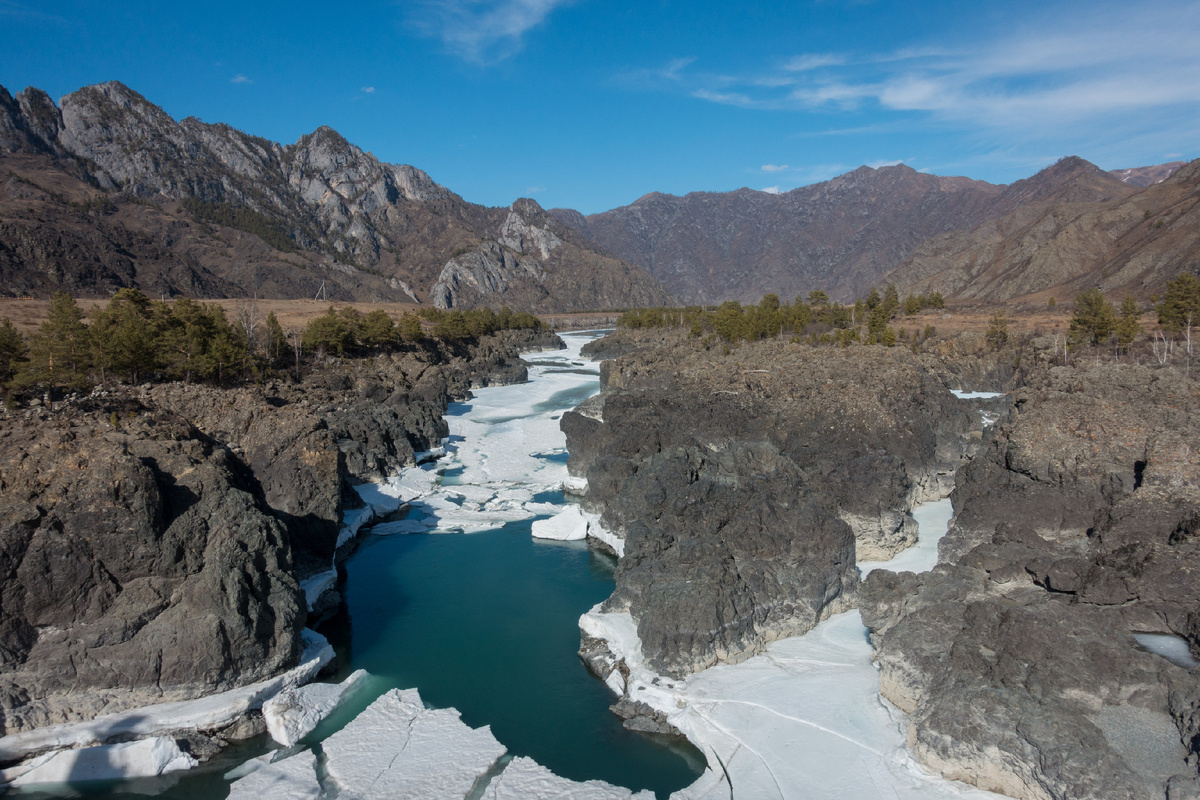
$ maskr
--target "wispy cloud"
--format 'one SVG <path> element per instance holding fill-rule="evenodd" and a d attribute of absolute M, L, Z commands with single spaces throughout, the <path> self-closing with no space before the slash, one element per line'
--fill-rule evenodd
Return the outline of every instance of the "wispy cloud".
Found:
<path fill-rule="evenodd" d="M 237 74 L 232 78 L 230 82 L 236 84 L 251 84 L 254 82 L 249 78 L 242 74 Z"/>
<path fill-rule="evenodd" d="M 0 18 L 6 17 L 12 19 L 58 23 L 61 24 L 67 21 L 61 16 L 47 13 L 43 11 L 12 0 L 0 0 Z"/>
<path fill-rule="evenodd" d="M 778 194 L 782 193 L 781 186 L 777 185 L 775 186 L 765 187 L 759 190 L 759 191 L 770 194 Z"/>
<path fill-rule="evenodd" d="M 361 92 L 368 94 L 372 94 L 376 91 L 374 86 L 365 86 L 361 88 Z"/>
<path fill-rule="evenodd" d="M 409 19 L 413 27 L 425 35 L 440 39 L 449 52 L 465 60 L 480 64 L 496 63 L 511 56 L 520 50 L 526 33 L 544 22 L 547 16 L 557 8 L 569 4 L 574 0 L 420 0 L 409 7 Z"/>
<path fill-rule="evenodd" d="M 544 192 L 546 191 L 546 187 L 541 185 L 537 185 L 533 186 L 526 187 L 525 193 L 528 195 L 532 195 Z"/>
<path fill-rule="evenodd" d="M 773 172 L 780 172 L 789 169 L 788 165 L 783 165 L 765 164 L 761 166 L 761 171 L 770 173 Z"/>
<path fill-rule="evenodd" d="M 1192 0 L 1169 0 L 1146 7 L 1101 6 L 1082 16 L 1077 8 L 1053 11 L 985 39 L 950 49 L 918 42 L 884 53 L 803 53 L 739 75 L 706 73 L 692 62 L 670 71 L 673 86 L 697 99 L 749 109 L 816 112 L 883 111 L 957 125 L 992 130 L 1077 130 L 1172 110 L 1171 120 L 1184 114 L 1190 123 L 1200 123 L 1200 47 L 1196 46 L 1195 31 L 1200 30 L 1200 4 Z"/>

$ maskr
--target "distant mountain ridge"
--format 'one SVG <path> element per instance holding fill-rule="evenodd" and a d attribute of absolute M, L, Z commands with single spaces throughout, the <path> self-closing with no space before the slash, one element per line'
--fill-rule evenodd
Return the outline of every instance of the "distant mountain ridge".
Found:
<path fill-rule="evenodd" d="M 937 290 L 949 297 L 992 302 L 1023 298 L 1043 300 L 1055 295 L 1061 300 L 1093 286 L 1109 294 L 1145 297 L 1161 292 L 1166 282 L 1184 271 L 1200 272 L 1200 159 L 1173 171 L 1169 178 L 1142 188 L 1134 184 L 1123 184 L 1123 191 L 1101 198 L 1085 191 L 1034 199 L 1010 213 L 969 229 L 929 239 L 886 278 L 907 292 L 920 293 Z M 1076 164 L 1065 164 L 1081 182 L 1103 182 L 1094 166 L 1078 160 Z"/>
<path fill-rule="evenodd" d="M 713 303 L 731 299 L 753 302 L 769 291 L 788 298 L 821 288 L 840 301 L 865 295 L 872 287 L 891 280 L 915 283 L 929 276 L 925 267 L 889 274 L 944 237 L 974 229 L 1027 208 L 1043 209 L 1066 204 L 1120 202 L 1140 191 L 1137 182 L 1170 173 L 1164 165 L 1108 173 L 1077 157 L 1068 157 L 1022 181 L 1005 186 L 959 177 L 946 178 L 920 173 L 904 165 L 876 169 L 862 167 L 832 180 L 777 195 L 746 189 L 723 193 L 696 192 L 680 197 L 651 192 L 628 206 L 586 216 L 569 209 L 551 209 L 551 213 L 612 254 L 646 268 L 683 302 Z M 971 296 L 964 283 L 944 282 L 943 291 Z"/>
<path fill-rule="evenodd" d="M 0 196 L 0 274 L 11 291 L 43 292 L 58 285 L 103 294 L 126 285 L 168 293 L 216 292 L 285 297 L 311 296 L 323 283 L 332 300 L 433 300 L 444 307 L 506 304 L 527 310 L 550 311 L 669 303 L 670 297 L 648 274 L 603 253 L 527 199 L 504 209 L 471 205 L 415 167 L 383 163 L 324 126 L 286 146 L 221 125 L 187 118 L 179 122 L 124 84 L 108 82 L 69 93 L 57 105 L 42 91 L 30 88 L 14 97 L 0 86 L 0 176 L 8 174 L 7 192 Z M 104 196 L 108 213 L 80 215 L 79 204 L 99 204 Z M 231 227 L 275 246 L 266 246 L 223 230 Z M 65 191 L 37 192 L 43 183 L 58 183 Z"/>

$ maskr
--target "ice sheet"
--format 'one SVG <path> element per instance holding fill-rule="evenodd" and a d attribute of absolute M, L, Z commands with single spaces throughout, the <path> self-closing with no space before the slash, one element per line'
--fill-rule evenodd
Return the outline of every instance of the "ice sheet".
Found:
<path fill-rule="evenodd" d="M 239 779 L 232 784 L 228 800 L 319 800 L 322 790 L 316 774 L 316 756 L 310 751 L 305 751 L 275 763 L 269 763 L 246 776 Z"/>
<path fill-rule="evenodd" d="M 42 783 L 60 783 L 118 779 L 128 777 L 151 777 L 174 771 L 189 769 L 197 765 L 197 761 L 181 750 L 174 739 L 169 737 L 156 737 L 133 742 L 59 751 L 41 756 L 11 769 L 0 771 L 0 780 L 14 787 L 29 786 Z"/>
<path fill-rule="evenodd" d="M 628 789 L 617 787 L 602 781 L 575 782 L 555 775 L 546 768 L 527 757 L 515 757 L 491 783 L 483 793 L 482 800 L 631 800 L 654 800 L 654 793 L 647 791 L 633 793 Z"/>
<path fill-rule="evenodd" d="M 274 740 L 285 747 L 290 747 L 316 728 L 319 723 L 332 712 L 345 696 L 364 681 L 368 673 L 360 668 L 339 684 L 312 684 L 283 691 L 263 704 L 263 716 L 269 733 Z"/>
<path fill-rule="evenodd" d="M 494 529 L 508 523 L 561 514 L 567 504 L 534 500 L 539 493 L 557 491 L 578 481 L 569 475 L 561 455 L 565 453 L 565 436 L 558 427 L 561 414 L 598 390 L 598 366 L 581 360 L 579 350 L 588 338 L 567 336 L 568 350 L 538 352 L 530 369 L 531 383 L 476 389 L 468 401 L 450 404 L 446 417 L 450 433 L 437 462 L 403 470 L 401 474 L 383 483 L 373 491 L 411 503 L 413 511 L 406 520 L 376 526 L 379 533 L 418 532 L 426 528 L 439 533 L 468 533 Z M 553 524 L 537 524 L 538 531 L 562 533 L 568 517 Z M 422 529 L 413 519 L 430 523 Z"/>
<path fill-rule="evenodd" d="M 505 752 L 505 747 L 497 742 L 487 727 L 472 729 L 462 722 L 457 711 L 451 709 L 431 710 L 425 708 L 416 690 L 393 690 L 383 695 L 344 728 L 323 743 L 328 777 L 337 783 L 342 798 L 393 800 L 397 798 L 463 798 Z"/>
<path fill-rule="evenodd" d="M 655 674 L 645 663 L 634 620 L 628 613 L 601 613 L 599 605 L 579 620 L 582 633 L 606 641 L 615 659 L 626 663 L 629 697 L 659 711 L 707 756 L 709 768 L 697 782 L 672 796 L 676 800 L 726 800 L 732 791 L 736 797 L 791 798 L 998 798 L 993 794 L 925 773 L 906 750 L 903 714 L 882 700 L 868 636 L 856 610 L 829 618 L 806 635 L 773 642 L 763 654 L 734 665 L 719 665 L 679 681 Z M 944 535 L 952 513 L 949 499 L 920 505 L 913 513 L 921 529 L 918 543 L 889 562 L 859 565 L 865 574 L 875 568 L 922 571 L 935 566 L 938 540 Z M 615 670 L 607 682 L 616 693 L 624 691 L 627 683 Z"/>
<path fill-rule="evenodd" d="M 910 571 L 918 573 L 930 570 L 936 565 L 938 556 L 938 543 L 947 530 L 953 515 L 953 508 L 950 498 L 919 504 L 911 514 L 918 524 L 918 539 L 917 543 L 899 553 L 888 562 L 858 562 L 859 574 L 865 578 L 873 569 L 883 568 L 896 572 Z"/>

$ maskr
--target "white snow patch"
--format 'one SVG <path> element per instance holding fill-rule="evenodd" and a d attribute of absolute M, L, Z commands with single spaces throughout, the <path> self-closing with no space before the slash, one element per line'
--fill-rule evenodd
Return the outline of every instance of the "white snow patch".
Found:
<path fill-rule="evenodd" d="M 481 776 L 485 774 L 507 750 L 492 735 L 489 728 L 472 729 L 463 723 L 458 712 L 452 709 L 429 710 L 425 708 L 416 690 L 392 690 L 383 695 L 344 728 L 323 743 L 328 776 L 339 786 L 339 797 L 390 800 L 401 797 L 422 798 L 442 798 L 465 797 Z"/>
<path fill-rule="evenodd" d="M 139 777 L 151 777 L 174 771 L 185 770 L 197 766 L 198 762 L 180 749 L 172 737 L 155 737 L 139 741 L 59 751 L 41 756 L 20 765 L 0 772 L 0 780 L 14 787 L 28 786 L 41 783 L 63 783 Z"/>
<path fill-rule="evenodd" d="M 530 758 L 518 756 L 512 760 L 498 776 L 492 780 L 483 794 L 483 800 L 654 800 L 654 794 L 649 791 L 642 791 L 635 794 L 627 789 L 596 780 L 576 782 L 556 775 Z"/>
<path fill-rule="evenodd" d="M 1179 666 L 1190 669 L 1200 665 L 1192 655 L 1188 641 L 1181 637 L 1169 634 L 1133 633 L 1134 637 L 1140 645 L 1147 650 L 1164 658 Z"/>
<path fill-rule="evenodd" d="M 570 505 L 551 518 L 534 521 L 532 525 L 532 534 L 534 538 L 558 540 L 562 541 L 581 540 L 587 538 L 589 525 L 587 519 L 578 506 Z"/>
<path fill-rule="evenodd" d="M 285 747 L 292 746 L 309 733 L 340 703 L 344 696 L 362 682 L 369 674 L 361 669 L 354 672 L 339 684 L 312 684 L 283 691 L 263 704 L 263 715 L 268 731 L 274 740 Z"/>
<path fill-rule="evenodd" d="M 264 764 L 254 771 L 232 783 L 228 800 L 318 800 L 322 795 L 322 788 L 316 775 L 316 755 L 310 751 L 304 751 L 277 762 Z"/>
<path fill-rule="evenodd" d="M 951 393 L 959 399 L 990 399 L 1004 396 L 1005 392 L 986 392 L 958 390 L 951 390 Z"/>
<path fill-rule="evenodd" d="M 333 648 L 323 636 L 306 628 L 302 633 L 303 649 L 300 665 L 276 677 L 247 686 L 195 700 L 161 703 L 97 717 L 91 721 L 48 726 L 0 738 L 0 760 L 13 761 L 48 750 L 74 748 L 97 744 L 116 738 L 146 738 L 161 733 L 183 730 L 218 730 L 231 724 L 248 711 L 260 708 L 265 701 L 284 690 L 310 681 L 334 656 Z"/>

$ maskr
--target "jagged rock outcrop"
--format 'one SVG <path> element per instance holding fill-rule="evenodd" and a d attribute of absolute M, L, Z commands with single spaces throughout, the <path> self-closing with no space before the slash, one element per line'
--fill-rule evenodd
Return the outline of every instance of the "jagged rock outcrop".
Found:
<path fill-rule="evenodd" d="M 232 454 L 176 414 L 131 403 L 111 408 L 104 402 L 87 401 L 53 413 L 42 410 L 11 415 L 0 431 L 0 539 L 4 553 L 0 658 L 0 712 L 5 733 L 164 700 L 185 699 L 264 678 L 293 664 L 306 611 L 293 570 L 287 528 L 266 509 Z"/>
<path fill-rule="evenodd" d="M 57 108 L 44 93 L 31 88 L 13 98 L 0 87 L 0 160 L 25 188 L 8 191 L 12 204 L 0 203 L 0 271 L 10 276 L 6 290 L 43 292 L 59 287 L 103 295 L 127 285 L 147 291 L 212 296 L 311 297 L 319 290 L 332 300 L 418 301 L 438 297 L 445 306 L 508 305 L 519 310 L 567 310 L 667 304 L 671 297 L 642 270 L 599 252 L 581 236 L 549 217 L 531 200 L 519 200 L 508 210 L 469 204 L 412 166 L 384 164 L 325 125 L 287 146 L 190 117 L 179 122 L 127 86 L 111 82 L 83 88 L 64 97 Z M 495 265 L 493 279 L 519 260 L 523 279 L 472 280 Z"/>
<path fill-rule="evenodd" d="M 1197 784 L 1199 670 L 1142 649 L 1133 633 L 1174 634 L 1189 643 L 1193 655 L 1200 653 L 1199 593 L 1193 577 L 1200 560 L 1200 474 L 1192 454 L 1200 441 L 1200 430 L 1191 411 L 1200 395 L 1195 383 L 1174 369 L 1085 364 L 1051 369 L 1014 394 L 1016 411 L 961 473 L 953 496 L 956 519 L 942 546 L 937 570 L 921 575 L 872 572 L 860 591 L 860 608 L 875 645 L 883 695 L 910 714 L 909 739 L 920 759 L 945 775 L 1022 798 L 1190 797 Z"/>
<path fill-rule="evenodd" d="M 167 700 L 192 698 L 263 679 L 294 665 L 308 608 L 298 581 L 331 568 L 351 484 L 384 477 L 413 462 L 414 451 L 431 449 L 447 433 L 442 415 L 450 398 L 465 397 L 471 387 L 526 379 L 520 352 L 563 344 L 550 331 L 509 331 L 452 347 L 433 345 L 316 370 L 300 385 L 282 381 L 235 389 L 169 384 L 110 390 L 8 413 L 0 427 L 0 654 L 0 734 Z"/>
<path fill-rule="evenodd" d="M 896 552 L 914 541 L 913 524 L 905 513 L 914 503 L 949 492 L 946 479 L 978 444 L 981 420 L 910 353 L 897 348 L 816 348 L 773 341 L 741 345 L 726 355 L 680 333 L 622 334 L 618 336 L 656 345 L 602 364 L 603 395 L 564 417 L 572 473 L 588 477 L 587 506 L 601 513 L 605 528 L 624 537 L 624 552 L 616 573 L 616 590 L 606 607 L 632 612 L 650 665 L 674 677 L 718 663 L 748 658 L 773 639 L 805 632 L 825 616 L 848 607 L 857 579 L 854 558 L 878 559 Z"/>

